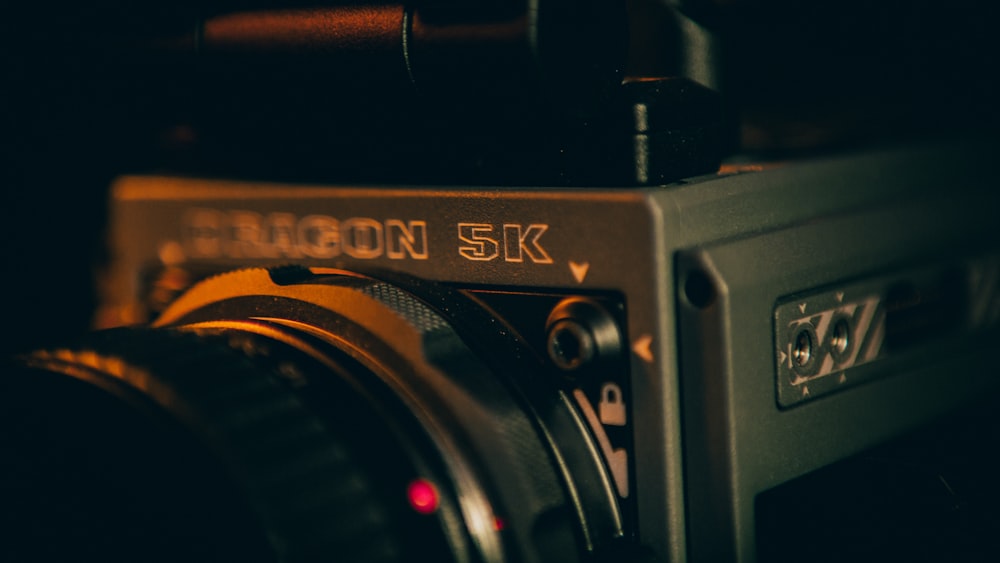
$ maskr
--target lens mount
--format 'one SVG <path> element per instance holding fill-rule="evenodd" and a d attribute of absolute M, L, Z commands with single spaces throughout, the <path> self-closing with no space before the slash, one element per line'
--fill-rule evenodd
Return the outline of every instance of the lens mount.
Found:
<path fill-rule="evenodd" d="M 164 419 L 201 445 L 246 501 L 261 536 L 281 561 L 312 560 L 319 556 L 361 561 L 384 560 L 523 561 L 582 560 L 588 552 L 604 551 L 621 536 L 621 518 L 603 463 L 585 427 L 565 397 L 544 385 L 518 385 L 513 368 L 491 357 L 510 357 L 490 343 L 456 330 L 456 322 L 399 286 L 350 273 L 295 269 L 245 270 L 210 278 L 180 297 L 150 329 L 125 329 L 100 333 L 80 347 L 37 352 L 26 359 L 33 370 L 66 375 L 120 398 L 144 418 Z M 472 310 L 439 292 L 436 297 L 452 303 L 451 311 Z M 514 363 L 527 364 L 516 352 Z"/>

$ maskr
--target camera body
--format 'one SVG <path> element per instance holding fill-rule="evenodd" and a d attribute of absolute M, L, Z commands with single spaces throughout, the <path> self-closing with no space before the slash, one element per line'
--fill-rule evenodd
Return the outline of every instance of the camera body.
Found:
<path fill-rule="evenodd" d="M 755 560 L 758 552 L 754 500 L 764 492 L 920 426 L 992 392 L 996 387 L 991 346 L 999 325 L 997 196 L 974 172 L 987 147 L 950 145 L 912 147 L 784 163 L 725 166 L 717 173 L 650 188 L 514 188 L 289 184 L 170 176 L 125 176 L 114 185 L 111 214 L 113 260 L 99 317 L 104 327 L 149 321 L 194 281 L 236 268 L 303 267 L 319 273 L 331 269 L 416 278 L 476 298 L 543 363 L 543 373 L 572 404 L 596 444 L 621 518 L 616 535 L 665 561 Z M 559 305 L 570 298 L 594 303 L 608 313 L 602 320 Z"/>
<path fill-rule="evenodd" d="M 217 3 L 124 10 L 111 2 L 44 15 L 26 4 L 24 21 L 53 21 L 8 34 L 19 88 L 11 90 L 11 136 L 25 141 L 4 157 L 13 177 L 6 234 L 13 271 L 6 276 L 25 334 L 11 348 L 39 347 L 38 333 L 61 336 L 3 366 L 0 430 L 15 463 L 5 464 L 5 523 L 14 559 L 42 558 L 69 536 L 88 548 L 52 556 L 132 561 L 175 546 L 174 559 L 314 560 L 327 553 L 359 561 L 430 559 L 465 561 L 777 561 L 807 559 L 951 559 L 951 546 L 922 549 L 944 515 L 959 514 L 940 534 L 965 549 L 970 534 L 992 552 L 993 463 L 965 453 L 991 450 L 998 436 L 989 408 L 997 380 L 993 348 L 1000 322 L 1000 196 L 983 165 L 996 156 L 994 82 L 983 72 L 996 37 L 978 6 L 958 6 L 939 21 L 936 7 L 846 6 L 816 16 L 788 3 L 629 1 L 521 2 L 371 4 Z M 916 465 L 950 496 L 909 531 L 868 549 L 886 530 L 843 510 L 809 504 L 845 491 L 827 480 L 803 489 L 796 484 L 831 469 L 864 497 L 880 483 L 840 462 L 985 403 L 985 423 L 947 436 L 966 447 L 946 462 L 978 474 L 978 483 L 952 480 L 922 457 Z M 94 257 L 81 233 L 104 222 L 95 195 L 111 177 L 107 262 L 94 317 L 99 332 L 73 344 L 76 323 L 54 326 L 50 318 L 74 305 L 83 319 L 91 312 L 84 279 Z M 889 493 L 890 519 L 931 495 L 923 484 Z M 58 275 L 49 275 L 50 248 L 66 249 Z M 48 197 L 68 185 L 83 187 L 52 207 Z M 365 542 L 375 531 L 393 539 L 393 550 Z M 327 430 L 314 450 L 300 445 Z M 747 155 L 776 149 L 779 160 Z"/>

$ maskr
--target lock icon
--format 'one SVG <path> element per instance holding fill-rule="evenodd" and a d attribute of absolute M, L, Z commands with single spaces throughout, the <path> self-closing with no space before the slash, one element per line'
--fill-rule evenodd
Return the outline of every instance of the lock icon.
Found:
<path fill-rule="evenodd" d="M 601 423 L 605 425 L 622 426 L 626 425 L 626 412 L 624 400 L 621 389 L 616 383 L 604 383 L 601 390 L 599 405 L 599 416 Z"/>

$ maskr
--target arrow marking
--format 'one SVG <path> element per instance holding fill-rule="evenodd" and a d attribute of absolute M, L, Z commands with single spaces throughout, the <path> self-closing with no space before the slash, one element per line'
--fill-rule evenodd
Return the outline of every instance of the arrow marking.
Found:
<path fill-rule="evenodd" d="M 846 382 L 846 374 L 842 373 L 841 374 L 839 377 L 838 383 L 841 384 L 847 383 Z"/>
<path fill-rule="evenodd" d="M 780 365 L 784 364 L 786 359 L 787 359 L 787 356 L 784 351 L 779 349 L 780 350 L 777 350 L 779 356 L 779 360 L 778 364 Z"/>
<path fill-rule="evenodd" d="M 835 295 L 838 302 L 842 303 L 844 299 L 845 293 L 842 291 L 838 291 Z"/>
<path fill-rule="evenodd" d="M 798 305 L 798 307 L 801 313 L 804 314 L 806 309 L 807 305 L 806 303 L 802 303 Z"/>
<path fill-rule="evenodd" d="M 654 356 L 651 349 L 652 340 L 653 340 L 651 335 L 646 334 L 638 338 L 633 344 L 632 349 L 636 355 L 648 363 L 653 363 L 654 359 Z"/>
<path fill-rule="evenodd" d="M 578 263 L 573 261 L 569 261 L 569 267 L 571 271 L 573 276 L 578 283 L 582 283 L 586 277 L 589 269 L 589 263 L 587 262 Z"/>

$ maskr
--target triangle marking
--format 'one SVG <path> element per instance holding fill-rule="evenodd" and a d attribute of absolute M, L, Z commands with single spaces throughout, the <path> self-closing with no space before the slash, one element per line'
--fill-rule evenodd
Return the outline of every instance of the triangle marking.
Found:
<path fill-rule="evenodd" d="M 578 263 L 571 260 L 569 263 L 569 267 L 574 278 L 578 283 L 583 283 L 588 273 L 589 267 L 589 262 Z"/>

